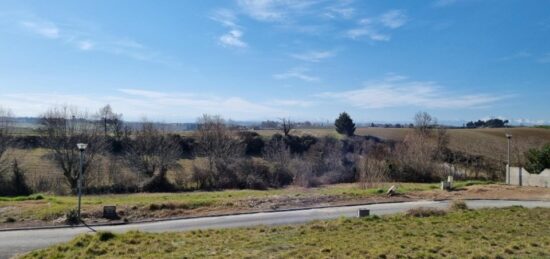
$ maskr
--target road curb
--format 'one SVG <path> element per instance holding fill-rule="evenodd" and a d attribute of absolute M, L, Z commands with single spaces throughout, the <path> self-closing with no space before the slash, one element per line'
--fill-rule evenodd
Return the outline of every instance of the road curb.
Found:
<path fill-rule="evenodd" d="M 472 198 L 470 199 L 444 199 L 422 200 L 391 201 L 357 203 L 338 205 L 331 205 L 311 207 L 292 208 L 276 210 L 253 211 L 236 213 L 231 213 L 197 216 L 191 216 L 173 217 L 158 219 L 153 219 L 134 221 L 126 223 L 126 222 L 103 223 L 97 224 L 92 224 L 73 226 L 67 225 L 32 227 L 12 228 L 0 229 L 0 232 L 24 231 L 58 229 L 69 228 L 79 228 L 98 227 L 109 226 L 130 225 L 146 223 L 150 223 L 170 221 L 189 219 L 219 217 L 256 214 L 263 213 L 270 213 L 285 212 L 307 210 L 341 207 L 363 206 L 379 204 L 387 204 L 424 201 L 433 201 L 437 202 L 457 200 L 475 201 L 476 200 L 513 201 L 526 201 L 530 202 L 545 201 L 549 200 L 531 200 L 509 199 L 490 199 Z"/>

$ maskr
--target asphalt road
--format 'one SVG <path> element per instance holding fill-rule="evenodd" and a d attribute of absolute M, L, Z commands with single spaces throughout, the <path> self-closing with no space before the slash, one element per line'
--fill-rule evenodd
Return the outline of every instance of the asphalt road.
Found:
<path fill-rule="evenodd" d="M 404 212 L 411 208 L 420 207 L 443 208 L 448 207 L 448 201 L 417 201 L 411 202 L 378 204 L 354 206 L 337 207 L 288 211 L 260 213 L 238 215 L 175 220 L 112 226 L 104 226 L 94 228 L 98 231 L 125 232 L 131 230 L 137 230 L 149 232 L 159 232 L 182 231 L 197 229 L 239 227 L 259 225 L 275 225 L 303 223 L 314 220 L 323 219 L 333 219 L 341 216 L 356 217 L 358 209 L 369 209 L 372 215 L 384 215 Z M 88 229 L 81 226 L 76 228 L 67 228 L 13 231 L 0 232 L 0 259 L 8 258 L 16 254 L 26 252 L 59 243 L 69 241 L 77 235 L 92 232 Z M 497 207 L 504 207 L 516 205 L 527 207 L 550 207 L 550 201 L 519 201 L 487 200 L 474 200 L 466 202 L 470 208 Z"/>

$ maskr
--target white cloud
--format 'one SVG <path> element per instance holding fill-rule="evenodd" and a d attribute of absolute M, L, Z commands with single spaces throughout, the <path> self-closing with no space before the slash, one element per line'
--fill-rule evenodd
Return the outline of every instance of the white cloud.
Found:
<path fill-rule="evenodd" d="M 406 78 L 399 79 L 394 77 L 380 81 L 373 81 L 365 83 L 364 87 L 360 89 L 340 92 L 328 92 L 317 95 L 324 98 L 332 98 L 352 105 L 361 108 L 378 108 L 401 107 L 444 108 L 448 109 L 479 108 L 488 106 L 498 101 L 511 97 L 510 95 L 478 94 L 460 94 L 449 92 L 434 82 L 414 81 L 406 80 Z"/>
<path fill-rule="evenodd" d="M 291 54 L 291 57 L 301 60 L 311 62 L 319 62 L 322 60 L 333 57 L 336 53 L 333 51 L 306 51 L 308 52 Z"/>
<path fill-rule="evenodd" d="M 392 38 L 389 35 L 380 33 L 371 28 L 365 28 L 367 27 L 363 28 L 359 28 L 348 30 L 347 33 L 348 37 L 355 39 L 359 38 L 363 36 L 367 36 L 370 39 L 374 41 L 388 41 Z"/>
<path fill-rule="evenodd" d="M 63 23 L 57 23 L 31 15 L 23 17 L 17 16 L 12 18 L 25 29 L 30 31 L 45 38 L 56 40 L 68 46 L 85 51 L 97 51 L 122 56 L 136 60 L 175 66 L 179 65 L 173 59 L 149 48 L 131 39 L 112 36 L 94 26 L 89 25 L 85 26 L 81 26 L 81 24 Z"/>
<path fill-rule="evenodd" d="M 41 36 L 52 39 L 56 39 L 59 38 L 60 34 L 59 29 L 54 23 L 46 21 L 22 21 L 21 25 L 31 31 Z"/>
<path fill-rule="evenodd" d="M 361 37 L 365 36 L 374 41 L 389 41 L 391 38 L 389 31 L 394 30 L 401 27 L 405 25 L 408 19 L 404 11 L 400 10 L 390 10 L 377 17 L 373 17 L 365 18 L 361 19 L 357 22 L 358 26 L 354 28 L 347 30 L 346 33 L 347 36 L 352 39 L 357 39 Z"/>
<path fill-rule="evenodd" d="M 313 82 L 320 81 L 320 78 L 306 74 L 308 71 L 308 69 L 301 67 L 295 67 L 297 68 L 293 68 L 286 72 L 278 74 L 275 74 L 273 77 L 277 79 L 283 80 L 284 79 L 299 79 L 308 82 Z"/>
<path fill-rule="evenodd" d="M 116 92 L 100 95 L 89 95 L 46 93 L 0 93 L 0 103 L 13 110 L 16 116 L 37 116 L 53 106 L 62 105 L 73 105 L 89 113 L 93 113 L 106 104 L 110 104 L 116 112 L 122 113 L 127 120 L 138 120 L 144 117 L 156 120 L 177 121 L 185 120 L 192 121 L 203 113 L 219 114 L 227 118 L 242 120 L 250 120 L 271 118 L 285 115 L 289 113 L 281 108 L 282 104 L 275 107 L 263 103 L 250 101 L 241 97 L 204 95 L 196 93 L 154 91 L 139 89 L 120 89 Z"/>
<path fill-rule="evenodd" d="M 274 106 L 281 106 L 296 107 L 300 107 L 304 108 L 306 107 L 310 107 L 314 105 L 314 102 L 310 101 L 308 101 L 293 99 L 284 100 L 280 99 L 276 99 L 269 102 L 268 103 Z"/>
<path fill-rule="evenodd" d="M 407 21 L 407 17 L 404 12 L 405 11 L 399 10 L 391 10 L 381 15 L 380 20 L 380 21 L 383 25 L 392 29 L 398 28 L 404 25 Z"/>
<path fill-rule="evenodd" d="M 214 12 L 214 13 L 210 18 L 215 21 L 219 22 L 221 24 L 226 27 L 232 28 L 236 28 L 240 27 L 236 24 L 237 18 L 233 11 L 226 9 L 219 9 Z"/>
<path fill-rule="evenodd" d="M 211 18 L 213 20 L 219 22 L 223 26 L 230 29 L 229 31 L 218 38 L 218 41 L 222 46 L 227 47 L 241 48 L 245 48 L 249 45 L 242 39 L 243 34 L 242 27 L 237 24 L 237 18 L 235 14 L 230 10 L 224 9 L 220 9 L 215 11 Z"/>
<path fill-rule="evenodd" d="M 512 122 L 516 124 L 523 125 L 546 125 L 550 124 L 550 121 L 541 119 L 537 119 L 521 118 L 517 118 L 515 119 L 511 119 Z"/>
<path fill-rule="evenodd" d="M 243 35 L 242 31 L 238 30 L 230 30 L 229 32 L 221 36 L 220 35 L 219 41 L 223 46 L 232 47 L 243 48 L 247 47 L 247 43 L 245 43 L 242 39 L 242 35 Z"/>
<path fill-rule="evenodd" d="M 353 17 L 355 13 L 355 9 L 350 7 L 328 7 L 326 12 L 323 15 L 326 17 L 333 19 L 338 18 L 340 17 L 345 19 L 349 19 Z"/>
<path fill-rule="evenodd" d="M 90 50 L 94 47 L 94 43 L 88 40 L 83 40 L 78 43 L 78 47 L 82 50 L 86 50 L 84 51 Z"/>
<path fill-rule="evenodd" d="M 252 18 L 261 21 L 281 21 L 289 18 L 291 12 L 292 13 L 301 12 L 305 10 L 318 3 L 320 1 L 314 0 L 247 0 L 238 0 L 237 2 L 242 11 Z"/>
<path fill-rule="evenodd" d="M 342 0 L 325 7 L 325 11 L 323 14 L 323 16 L 333 19 L 339 18 L 348 19 L 352 18 L 355 15 L 356 9 L 350 5 L 353 3 L 353 0 Z"/>

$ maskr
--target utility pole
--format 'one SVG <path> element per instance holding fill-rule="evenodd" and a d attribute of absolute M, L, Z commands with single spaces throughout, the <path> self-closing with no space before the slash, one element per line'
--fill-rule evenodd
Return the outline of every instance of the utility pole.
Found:
<path fill-rule="evenodd" d="M 82 222 L 81 219 L 81 203 L 82 187 L 83 167 L 84 152 L 87 147 L 87 144 L 83 143 L 78 143 L 77 146 L 80 152 L 80 169 L 78 179 L 78 207 L 77 214 L 79 223 Z"/>
<path fill-rule="evenodd" d="M 507 162 L 506 175 L 507 179 L 506 180 L 507 184 L 510 184 L 511 177 L 510 174 L 510 155 L 511 141 L 512 135 L 507 133 L 505 136 L 506 136 L 507 140 Z"/>

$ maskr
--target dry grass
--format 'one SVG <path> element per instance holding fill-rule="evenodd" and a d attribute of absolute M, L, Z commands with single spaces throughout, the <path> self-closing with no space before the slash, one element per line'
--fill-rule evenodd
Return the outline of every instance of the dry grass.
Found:
<path fill-rule="evenodd" d="M 450 129 L 447 131 L 449 135 L 449 148 L 452 150 L 475 156 L 483 156 L 498 164 L 504 164 L 506 160 L 507 148 L 506 133 L 512 134 L 512 164 L 520 165 L 525 161 L 522 161 L 524 152 L 531 148 L 539 148 L 546 143 L 550 143 L 550 130 L 543 128 L 519 127 L 517 128 L 493 128 L 471 129 Z M 383 139 L 398 141 L 403 141 L 408 134 L 412 133 L 415 129 L 407 128 L 372 128 L 357 128 L 356 135 L 362 136 L 369 135 L 379 137 Z M 309 134 L 316 136 L 324 136 L 328 135 L 342 137 L 333 129 L 297 129 L 292 134 L 301 135 Z M 263 136 L 268 137 L 280 131 L 274 130 L 260 130 L 256 131 Z"/>
<path fill-rule="evenodd" d="M 266 210 L 281 207 L 297 207 L 316 206 L 322 203 L 356 201 L 367 198 L 384 199 L 387 188 L 397 183 L 384 183 L 376 188 L 362 188 L 355 184 L 339 184 L 307 189 L 296 187 L 266 190 L 244 190 L 204 191 L 177 193 L 146 193 L 115 195 L 85 195 L 82 200 L 83 204 L 83 215 L 88 222 L 101 219 L 102 205 L 116 205 L 118 211 L 124 213 L 123 217 L 133 220 L 147 218 L 158 218 L 174 216 L 197 215 L 235 211 Z M 69 210 L 76 207 L 76 196 L 38 195 L 22 197 L 0 197 L 0 221 L 10 217 L 21 223 L 28 222 L 35 225 L 37 220 L 45 224 L 63 216 Z M 439 184 L 419 183 L 399 183 L 398 193 L 409 194 L 421 191 L 437 190 Z M 482 184 L 487 182 L 457 182 L 457 185 Z"/>
<path fill-rule="evenodd" d="M 136 232 L 121 234 L 101 233 L 93 235 L 82 235 L 69 242 L 27 254 L 22 258 L 220 258 L 411 258 L 507 258 L 550 258 L 550 209 L 546 208 L 529 209 L 518 207 L 498 209 L 487 209 L 472 211 L 457 211 L 435 217 L 412 217 L 404 216 L 353 218 L 342 218 L 337 220 L 319 221 L 301 225 L 210 230 L 200 230 L 177 233 L 163 233 L 159 234 Z"/>

